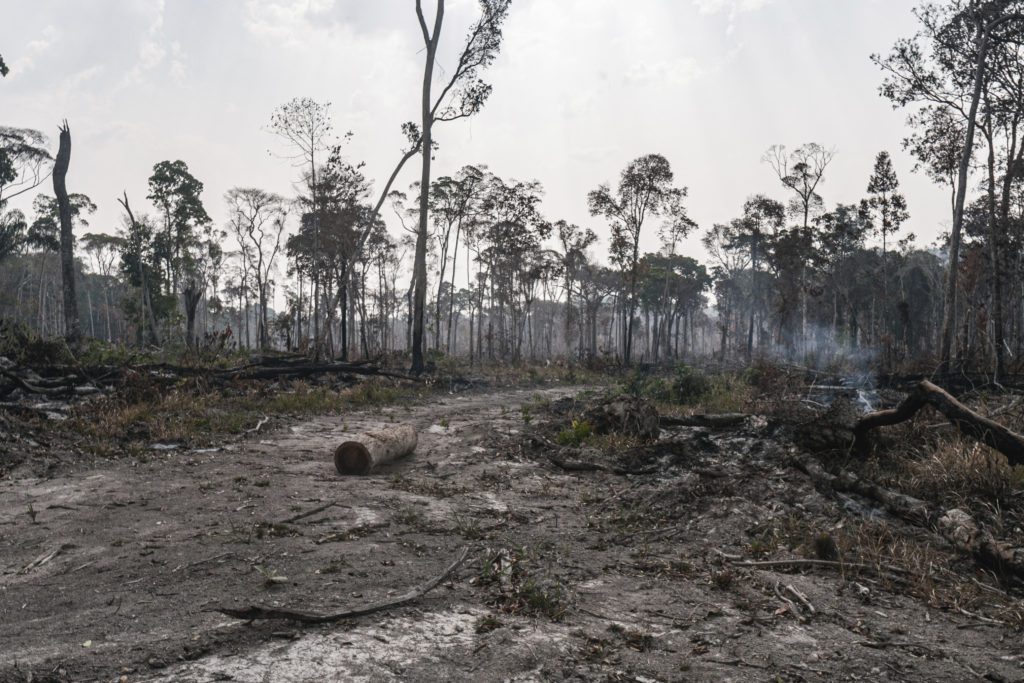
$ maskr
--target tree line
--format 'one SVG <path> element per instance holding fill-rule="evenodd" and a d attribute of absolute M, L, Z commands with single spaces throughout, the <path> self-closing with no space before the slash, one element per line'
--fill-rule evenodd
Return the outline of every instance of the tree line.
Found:
<path fill-rule="evenodd" d="M 329 104 L 299 97 L 273 111 L 267 129 L 279 138 L 278 156 L 298 169 L 298 196 L 287 197 L 259 188 L 235 187 L 224 195 L 228 221 L 215 226 L 203 204 L 203 184 L 182 160 L 157 162 L 149 179 L 145 207 L 121 196 L 122 224 L 114 231 L 86 232 L 94 201 L 56 188 L 63 155 L 51 156 L 46 137 L 36 130 L 0 127 L 0 313 L 43 334 L 77 337 L 74 311 L 86 312 L 78 326 L 87 336 L 133 345 L 183 344 L 193 348 L 285 349 L 344 359 L 407 355 L 414 371 L 422 371 L 434 357 L 461 356 L 473 362 L 555 358 L 657 363 L 707 356 L 748 361 L 766 354 L 812 363 L 857 354 L 890 366 L 913 363 L 985 369 L 999 375 L 1015 369 L 1024 343 L 1024 130 L 1024 72 L 1021 52 L 1022 2 L 1015 0 L 928 2 L 917 8 L 918 32 L 873 59 L 883 73 L 880 94 L 908 114 L 905 144 L 919 171 L 949 190 L 950 231 L 928 246 L 903 230 L 911 214 L 889 152 L 878 151 L 873 168 L 864 170 L 863 200 L 829 205 L 823 196 L 836 151 L 819 143 L 769 147 L 760 160 L 778 182 L 778 194 L 750 196 L 729 220 L 701 228 L 686 214 L 687 193 L 663 154 L 646 154 L 626 165 L 615 182 L 598 184 L 584 199 L 595 226 L 581 226 L 543 215 L 541 183 L 501 177 L 482 164 L 466 165 L 451 176 L 433 177 L 431 159 L 441 153 L 435 127 L 478 114 L 492 90 L 482 77 L 500 52 L 508 0 L 483 0 L 454 67 L 437 82 L 436 49 L 445 26 L 443 0 L 430 18 L 416 1 L 416 15 L 424 41 L 420 120 L 402 125 L 407 141 L 383 187 L 376 188 L 334 133 Z M 39 193 L 29 216 L 8 206 L 12 198 L 38 188 L 52 173 L 55 194 Z M 402 191 L 395 186 L 405 164 L 419 157 L 420 179 Z M 708 254 L 703 263 L 684 253 L 697 236 Z M 608 242 L 599 245 L 596 226 L 608 228 Z M 655 234 L 658 250 L 640 249 Z"/>

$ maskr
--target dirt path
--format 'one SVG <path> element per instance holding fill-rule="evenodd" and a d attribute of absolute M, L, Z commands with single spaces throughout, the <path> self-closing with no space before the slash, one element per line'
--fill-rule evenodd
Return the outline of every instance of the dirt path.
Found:
<path fill-rule="evenodd" d="M 401 406 L 309 421 L 215 452 L 155 452 L 146 463 L 119 463 L 44 480 L 0 481 L 0 681 L 303 681 L 574 680 L 647 681 L 705 680 L 967 680 L 987 674 L 994 680 L 1022 680 L 1024 655 L 1019 636 L 999 625 L 936 609 L 867 578 L 848 581 L 829 571 L 800 574 L 728 568 L 715 551 L 740 554 L 751 547 L 751 530 L 798 513 L 821 524 L 837 519 L 835 508 L 755 440 L 697 433 L 689 461 L 660 479 L 565 473 L 524 455 L 517 435 L 542 403 L 576 392 L 557 389 L 449 397 L 419 406 Z M 247 625 L 207 610 L 216 605 L 266 604 L 327 611 L 382 600 L 436 575 L 467 544 L 474 552 L 458 575 L 413 606 L 332 626 L 302 628 L 283 622 Z M 329 463 L 330 450 L 349 433 L 397 421 L 412 422 L 422 433 L 416 456 L 369 477 L 340 478 Z M 288 524 L 284 521 L 330 503 L 331 507 Z M 653 527 L 650 511 L 668 509 Z"/>

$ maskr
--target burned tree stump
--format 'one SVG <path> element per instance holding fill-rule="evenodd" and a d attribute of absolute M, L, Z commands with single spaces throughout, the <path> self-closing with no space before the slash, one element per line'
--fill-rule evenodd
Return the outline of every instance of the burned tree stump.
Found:
<path fill-rule="evenodd" d="M 941 413 L 963 434 L 981 442 L 1004 454 L 1011 466 L 1024 464 L 1024 436 L 1016 433 L 1004 426 L 969 409 L 944 390 L 927 380 L 922 380 L 905 400 L 893 409 L 877 411 L 862 418 L 853 428 L 855 449 L 866 451 L 870 431 L 878 427 L 895 425 L 912 419 L 923 407 L 930 405 Z"/>
<path fill-rule="evenodd" d="M 334 452 L 334 463 L 338 473 L 346 475 L 365 475 L 381 464 L 388 463 L 410 454 L 415 450 L 418 441 L 416 430 L 407 424 L 393 428 L 365 433 L 352 440 L 341 443 Z"/>
<path fill-rule="evenodd" d="M 618 433 L 638 437 L 644 440 L 652 441 L 658 438 L 660 431 L 659 418 L 656 408 L 648 401 L 637 397 L 622 396 L 606 401 L 587 410 L 583 415 L 583 419 L 591 425 L 596 434 Z"/>

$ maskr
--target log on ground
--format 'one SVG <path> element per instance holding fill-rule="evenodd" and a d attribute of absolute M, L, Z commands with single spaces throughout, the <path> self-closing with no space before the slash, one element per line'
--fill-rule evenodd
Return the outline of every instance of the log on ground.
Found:
<path fill-rule="evenodd" d="M 340 474 L 351 475 L 365 475 L 380 465 L 391 462 L 410 454 L 415 450 L 418 440 L 416 430 L 408 425 L 401 425 L 393 428 L 365 433 L 338 446 L 334 454 L 335 467 Z"/>

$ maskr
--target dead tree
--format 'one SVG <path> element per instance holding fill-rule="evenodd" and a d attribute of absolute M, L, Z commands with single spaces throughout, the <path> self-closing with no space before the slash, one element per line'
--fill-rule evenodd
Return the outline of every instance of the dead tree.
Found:
<path fill-rule="evenodd" d="M 853 428 L 855 448 L 862 451 L 866 449 L 869 431 L 880 427 L 894 425 L 912 419 L 919 410 L 929 405 L 944 415 L 961 433 L 979 441 L 1004 454 L 1011 466 L 1024 465 L 1024 436 L 1016 433 L 1004 426 L 969 409 L 944 390 L 927 380 L 922 380 L 906 399 L 893 409 L 877 411 L 862 418 Z"/>
<path fill-rule="evenodd" d="M 66 177 L 69 166 L 71 153 L 71 137 L 66 119 L 60 127 L 59 147 L 52 175 L 54 192 L 58 203 L 59 211 L 61 263 L 65 325 L 65 335 L 69 343 L 73 346 L 77 344 L 81 335 L 77 303 L 74 263 L 74 241 L 71 205 L 66 187 Z"/>

